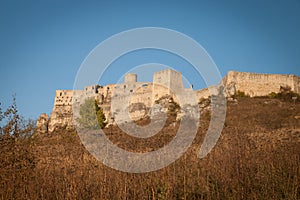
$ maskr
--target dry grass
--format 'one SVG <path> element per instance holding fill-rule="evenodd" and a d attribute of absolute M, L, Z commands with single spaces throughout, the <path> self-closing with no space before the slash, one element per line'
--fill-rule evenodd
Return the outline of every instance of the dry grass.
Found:
<path fill-rule="evenodd" d="M 216 146 L 208 156 L 201 160 L 196 157 L 208 126 L 209 118 L 204 116 L 201 120 L 197 136 L 193 144 L 181 158 L 169 166 L 158 171 L 142 174 L 133 174 L 120 172 L 107 167 L 96 160 L 87 152 L 80 142 L 79 138 L 74 131 L 62 131 L 50 134 L 40 135 L 32 138 L 15 141 L 7 139 L 1 139 L 0 176 L 0 199 L 296 199 L 300 199 L 300 121 L 294 117 L 300 115 L 300 103 L 295 104 L 274 99 L 261 99 L 239 98 L 238 104 L 229 103 L 227 112 L 226 125 Z M 154 151 L 170 141 L 176 132 L 177 125 L 173 127 L 173 120 L 170 119 L 164 129 L 157 135 L 147 140 L 135 139 L 123 133 L 116 127 L 104 129 L 110 139 L 121 147 L 134 151 L 141 151 L 147 146 Z M 140 125 L 150 123 L 139 121 Z"/>

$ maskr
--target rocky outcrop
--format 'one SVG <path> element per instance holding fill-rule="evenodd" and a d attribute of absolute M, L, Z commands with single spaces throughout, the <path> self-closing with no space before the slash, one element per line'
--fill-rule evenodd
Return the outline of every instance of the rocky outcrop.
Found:
<path fill-rule="evenodd" d="M 236 89 L 236 85 L 235 87 L 236 83 L 232 82 L 230 83 L 228 83 L 225 87 L 225 95 L 226 97 L 230 97 L 234 96 L 237 92 Z"/>
<path fill-rule="evenodd" d="M 48 131 L 49 118 L 47 114 L 44 113 L 40 115 L 37 121 L 36 128 L 36 132 L 41 133 L 47 133 Z"/>
<path fill-rule="evenodd" d="M 64 105 L 66 106 L 59 105 L 55 105 L 51 113 L 48 127 L 48 131 L 51 132 L 52 132 L 59 129 L 73 129 L 74 127 L 73 119 L 72 106 L 70 105 Z"/>

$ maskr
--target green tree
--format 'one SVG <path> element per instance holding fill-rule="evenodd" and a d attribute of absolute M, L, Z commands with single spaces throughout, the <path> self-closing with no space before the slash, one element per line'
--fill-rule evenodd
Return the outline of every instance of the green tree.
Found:
<path fill-rule="evenodd" d="M 96 103 L 96 108 L 97 118 L 99 125 L 101 129 L 105 128 L 106 124 L 107 124 L 105 115 L 104 114 L 103 110 L 102 108 L 98 106 L 97 101 Z"/>
<path fill-rule="evenodd" d="M 92 97 L 85 99 L 85 102 L 80 106 L 80 110 L 79 112 L 80 116 L 77 120 L 81 128 L 88 129 L 93 129 L 104 128 L 106 125 L 106 119 L 102 108 L 98 106 L 98 104 L 96 100 Z"/>

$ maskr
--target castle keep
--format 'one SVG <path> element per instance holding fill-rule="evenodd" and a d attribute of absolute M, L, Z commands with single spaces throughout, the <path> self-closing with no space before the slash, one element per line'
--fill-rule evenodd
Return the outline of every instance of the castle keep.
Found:
<path fill-rule="evenodd" d="M 182 103 L 191 103 L 190 98 L 197 97 L 197 102 L 202 98 L 208 98 L 212 95 L 216 95 L 222 92 L 228 97 L 234 95 L 238 91 L 243 92 L 251 97 L 258 96 L 266 96 L 273 92 L 278 93 L 281 87 L 287 87 L 296 93 L 300 94 L 300 77 L 293 75 L 259 74 L 253 73 L 229 71 L 227 75 L 222 80 L 218 86 L 211 86 L 207 88 L 199 90 L 194 90 L 191 88 L 184 88 L 181 73 L 170 69 L 155 72 L 153 78 L 153 82 L 138 82 L 136 74 L 126 74 L 124 78 L 124 83 L 116 84 L 111 84 L 103 86 L 97 84 L 85 87 L 83 90 L 57 90 L 55 97 L 53 110 L 50 117 L 48 128 L 51 133 L 56 127 L 63 127 L 67 128 L 73 126 L 73 115 L 78 115 L 78 113 L 73 113 L 74 110 L 79 110 L 80 104 L 82 104 L 87 97 L 93 97 L 98 100 L 100 106 L 101 106 L 109 123 L 111 119 L 118 118 L 119 121 L 124 122 L 128 121 L 128 115 L 132 120 L 137 120 L 144 117 L 149 114 L 149 110 L 153 105 L 155 101 L 164 96 L 168 96 L 174 99 L 175 103 L 179 101 L 178 96 L 179 94 Z"/>

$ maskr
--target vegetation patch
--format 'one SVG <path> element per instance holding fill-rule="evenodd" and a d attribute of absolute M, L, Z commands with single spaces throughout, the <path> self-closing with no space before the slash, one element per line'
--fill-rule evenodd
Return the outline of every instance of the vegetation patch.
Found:
<path fill-rule="evenodd" d="M 94 130 L 99 128 L 103 129 L 106 125 L 106 118 L 103 112 L 103 110 L 99 105 L 97 101 L 92 97 L 88 98 L 87 97 L 82 105 L 80 105 L 80 110 L 79 112 L 80 116 L 77 120 L 77 121 L 79 124 L 80 128 L 85 129 L 94 129 Z"/>

